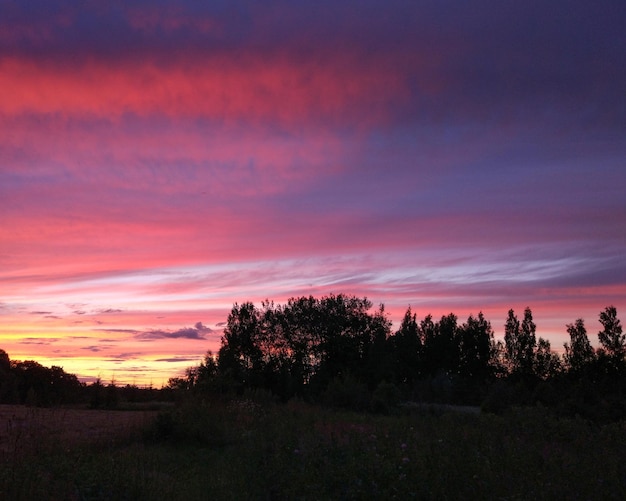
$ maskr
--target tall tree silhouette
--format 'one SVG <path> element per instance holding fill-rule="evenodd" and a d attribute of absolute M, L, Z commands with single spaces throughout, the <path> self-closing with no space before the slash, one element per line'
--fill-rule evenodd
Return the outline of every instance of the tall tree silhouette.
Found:
<path fill-rule="evenodd" d="M 624 370 L 626 351 L 626 334 L 622 334 L 622 327 L 620 321 L 617 317 L 617 312 L 615 306 L 608 306 L 599 316 L 599 320 L 604 329 L 598 333 L 598 338 L 611 366 L 615 370 Z"/>
<path fill-rule="evenodd" d="M 395 370 L 396 382 L 409 387 L 413 386 L 420 374 L 422 350 L 423 346 L 420 334 L 420 328 L 416 320 L 416 316 L 409 306 L 404 316 L 399 328 L 394 335 L 390 337 L 389 343 L 391 346 L 390 350 L 393 354 L 393 358 L 395 365 Z"/>
<path fill-rule="evenodd" d="M 534 372 L 540 379 L 547 380 L 557 375 L 561 369 L 561 361 L 559 356 L 551 350 L 551 345 L 549 341 L 540 337 L 537 344 L 537 349 L 535 355 L 535 361 Z"/>
<path fill-rule="evenodd" d="M 496 348 L 494 340 L 494 334 L 490 322 L 485 319 L 481 311 L 476 318 L 471 314 L 466 322 L 459 329 L 460 344 L 459 365 L 459 373 L 465 377 L 480 380 L 487 380 L 494 372 L 495 360 L 494 360 Z"/>
<path fill-rule="evenodd" d="M 427 374 L 434 375 L 438 373 L 442 373 L 450 375 L 458 372 L 459 360 L 459 344 L 457 316 L 452 313 L 442 316 L 439 322 L 433 323 L 430 314 L 421 322 L 421 326 L 423 337 L 423 365 Z"/>
<path fill-rule="evenodd" d="M 251 302 L 246 302 L 241 305 L 235 304 L 229 314 L 219 353 L 219 371 L 228 375 L 238 385 L 258 386 L 262 384 L 263 355 L 260 348 L 261 340 L 261 325 L 259 312 Z"/>
<path fill-rule="evenodd" d="M 513 309 L 509 310 L 507 319 L 505 325 L 505 344 L 506 356 L 510 372 L 515 375 L 528 376 L 533 375 L 534 368 L 536 345 L 536 326 L 533 320 L 531 309 L 527 307 L 524 312 L 524 318 L 521 324 L 517 318 Z"/>
<path fill-rule="evenodd" d="M 565 353 L 565 362 L 570 372 L 574 374 L 579 374 L 588 370 L 595 358 L 595 352 L 589 341 L 583 319 L 578 318 L 574 324 L 567 324 L 567 331 L 570 336 L 570 343 L 564 343 Z"/>
<path fill-rule="evenodd" d="M 364 367 L 363 362 L 372 342 L 372 333 L 370 329 L 371 315 L 367 314 L 373 303 L 365 298 L 359 298 L 340 294 L 326 296 L 321 299 L 319 305 L 320 311 L 321 337 L 318 349 L 320 361 L 316 375 L 316 383 L 325 386 L 334 378 L 350 373 L 361 378 Z"/>

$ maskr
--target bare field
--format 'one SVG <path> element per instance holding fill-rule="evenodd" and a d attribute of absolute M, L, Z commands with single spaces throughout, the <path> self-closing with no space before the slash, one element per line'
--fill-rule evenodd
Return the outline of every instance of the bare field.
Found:
<path fill-rule="evenodd" d="M 153 420 L 158 411 L 126 411 L 61 408 L 39 408 L 16 405 L 0 405 L 0 453 L 35 451 L 52 444 L 70 448 L 79 445 L 113 442 L 129 436 Z"/>

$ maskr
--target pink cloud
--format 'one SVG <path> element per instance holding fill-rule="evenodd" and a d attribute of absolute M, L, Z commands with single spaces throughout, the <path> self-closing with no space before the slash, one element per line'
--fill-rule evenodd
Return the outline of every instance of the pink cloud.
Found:
<path fill-rule="evenodd" d="M 280 56 L 259 57 L 260 54 L 238 54 L 200 57 L 165 65 L 152 61 L 124 61 L 116 64 L 91 61 L 80 64 L 61 64 L 12 58 L 0 59 L 0 85 L 4 89 L 0 101 L 0 111 L 8 115 L 35 113 L 119 118 L 128 112 L 142 116 L 163 115 L 170 117 L 206 117 L 218 120 L 275 120 L 279 123 L 291 124 L 317 117 L 329 118 L 347 114 L 366 120 L 368 116 L 384 116 L 389 105 L 407 100 L 409 89 L 404 75 L 383 61 L 368 61 L 367 66 L 359 60 L 360 54 L 342 54 L 322 64 L 312 61 L 300 61 Z M 373 71 L 372 66 L 379 66 L 380 70 Z"/>

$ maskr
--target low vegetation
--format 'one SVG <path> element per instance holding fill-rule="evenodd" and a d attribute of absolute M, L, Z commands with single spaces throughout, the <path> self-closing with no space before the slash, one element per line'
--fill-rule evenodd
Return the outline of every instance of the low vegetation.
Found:
<path fill-rule="evenodd" d="M 556 418 L 539 408 L 512 410 L 503 415 L 464 413 L 442 407 L 409 409 L 389 415 L 334 410 L 297 401 L 276 405 L 268 395 L 259 393 L 229 402 L 187 402 L 158 414 L 139 428 L 129 427 L 105 440 L 85 441 L 81 444 L 50 441 L 40 435 L 33 450 L 22 441 L 19 448 L 1 452 L 0 498 L 18 500 L 42 499 L 115 500 L 266 499 L 626 499 L 624 468 L 626 457 L 626 431 L 624 423 L 592 424 L 582 419 Z M 119 415 L 134 416 L 132 411 L 117 411 Z"/>

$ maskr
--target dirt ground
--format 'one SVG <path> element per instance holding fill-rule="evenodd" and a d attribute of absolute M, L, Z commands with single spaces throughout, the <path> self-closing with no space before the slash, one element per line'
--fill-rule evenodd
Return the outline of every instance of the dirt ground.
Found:
<path fill-rule="evenodd" d="M 70 448 L 79 445 L 112 442 L 123 438 L 149 424 L 155 417 L 157 411 L 123 411 L 58 408 L 40 408 L 12 405 L 0 405 L 0 453 L 10 453 L 29 450 L 33 451 L 52 444 Z"/>

